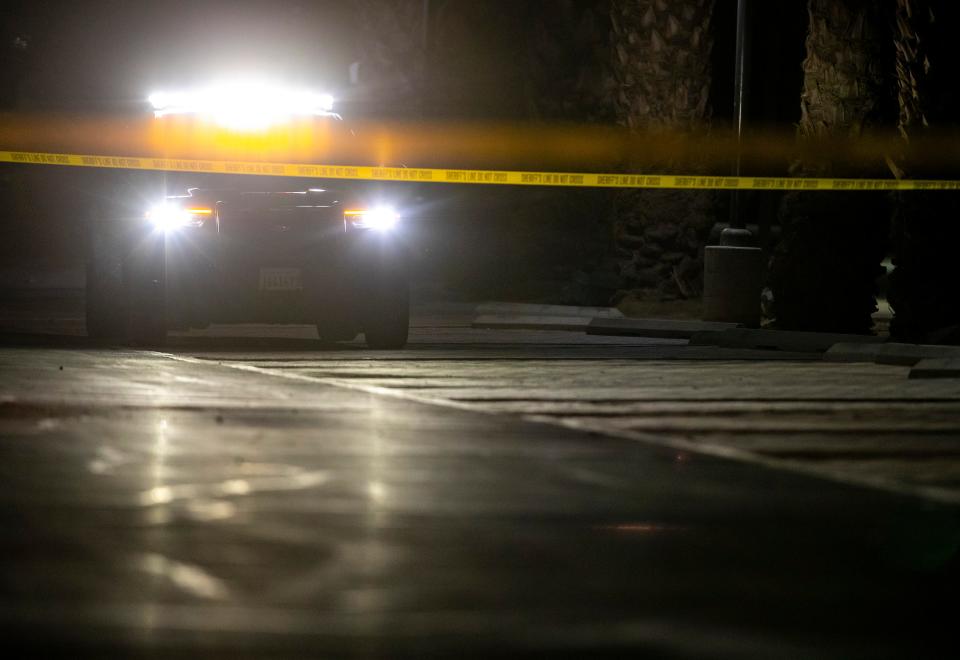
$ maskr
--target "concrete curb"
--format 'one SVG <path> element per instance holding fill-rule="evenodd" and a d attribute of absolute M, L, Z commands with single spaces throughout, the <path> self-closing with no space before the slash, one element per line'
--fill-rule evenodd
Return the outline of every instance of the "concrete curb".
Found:
<path fill-rule="evenodd" d="M 952 358 L 960 358 L 960 347 L 896 343 L 870 344 L 853 344 L 844 342 L 832 346 L 824 355 L 824 359 L 828 361 L 845 362 L 869 362 L 883 364 L 906 366 L 913 366 L 925 359 Z"/>
<path fill-rule="evenodd" d="M 595 307 L 537 304 L 498 302 L 490 302 L 477 305 L 475 312 L 478 316 L 495 315 L 506 315 L 540 317 L 550 316 L 571 317 L 579 317 L 588 319 L 599 318 L 623 318 L 623 314 L 618 309 L 609 307 Z"/>
<path fill-rule="evenodd" d="M 824 353 L 823 357 L 824 361 L 849 363 L 856 362 L 866 362 L 871 363 L 875 362 L 878 355 L 884 344 L 867 344 L 857 343 L 841 342 L 833 345 Z"/>
<path fill-rule="evenodd" d="M 909 374 L 910 379 L 953 378 L 960 378 L 960 358 L 927 358 L 919 361 L 911 370 Z"/>
<path fill-rule="evenodd" d="M 594 318 L 585 329 L 588 335 L 615 336 L 624 336 L 677 339 L 689 339 L 699 332 L 719 331 L 738 327 L 736 323 L 708 322 L 693 320 L 645 319 L 622 318 L 614 319 Z"/>
<path fill-rule="evenodd" d="M 742 328 L 734 328 L 719 331 L 697 332 L 690 340 L 690 345 L 711 345 L 732 348 L 744 348 L 825 353 L 833 346 L 840 343 L 857 344 L 877 344 L 883 342 L 883 338 L 874 336 L 790 331 L 766 330 Z"/>
<path fill-rule="evenodd" d="M 569 317 L 544 315 L 536 315 L 485 314 L 476 317 L 471 324 L 471 328 L 486 329 L 518 329 L 584 332 L 587 326 L 591 322 L 591 318 L 574 316 Z"/>

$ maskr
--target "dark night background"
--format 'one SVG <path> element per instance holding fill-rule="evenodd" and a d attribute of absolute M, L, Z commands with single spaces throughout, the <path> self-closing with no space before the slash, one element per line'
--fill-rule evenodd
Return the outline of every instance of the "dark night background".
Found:
<path fill-rule="evenodd" d="M 224 71 L 251 71 L 335 92 L 344 116 L 393 117 L 401 106 L 407 113 L 423 109 L 415 90 L 399 89 L 380 78 L 351 86 L 348 69 L 354 61 L 369 71 L 375 67 L 364 45 L 364 15 L 348 2 L 188 2 L 134 3 L 102 0 L 84 3 L 82 13 L 71 3 L 39 2 L 8 3 L 4 16 L 3 40 L 7 54 L 0 91 L 3 107 L 24 111 L 145 109 L 142 102 L 150 89 L 199 84 Z M 538 107 L 529 100 L 536 82 L 575 70 L 597 88 L 609 84 L 595 54 L 609 29 L 599 9 L 590 14 L 588 28 L 573 21 L 581 36 L 567 52 L 550 53 L 566 43 L 565 34 L 552 35 L 549 43 L 530 43 L 542 26 L 550 2 L 452 3 L 438 11 L 427 38 L 439 56 L 432 58 L 430 102 L 426 110 L 431 118 L 535 120 Z M 434 247 L 430 273 L 476 295 L 553 296 L 583 267 L 576 260 L 596 261 L 606 249 L 605 210 L 609 195 L 587 191 L 569 196 L 531 191 L 505 193 L 501 191 L 467 191 L 464 205 L 489 219 L 480 225 L 459 213 L 446 217 L 432 230 Z M 106 177 L 74 172 L 7 170 L 4 194 L 15 198 L 3 226 L 2 257 L 30 263 L 75 263 L 81 230 L 69 197 L 53 192 L 96 186 Z M 801 72 L 795 65 L 802 52 L 804 8 L 802 2 L 759 3 L 753 19 L 759 76 L 773 82 L 756 86 L 749 119 L 762 124 L 795 121 Z M 730 122 L 733 107 L 734 3 L 728 0 L 717 7 L 712 92 L 715 122 Z M 531 291 L 516 291 L 516 279 L 529 280 L 529 268 L 547 282 Z M 490 274 L 489 263 L 505 253 L 513 272 Z M 511 223 L 490 223 L 489 216 L 502 214 L 509 207 Z M 613 120 L 598 104 L 596 120 Z M 529 51 L 546 51 L 542 60 L 527 56 Z M 450 231 L 445 240 L 436 240 L 436 232 Z M 590 296 L 580 288 L 568 295 Z M 554 217 L 542 217 L 545 205 Z M 585 238 L 590 254 L 581 253 Z M 584 7 L 603 3 L 578 3 Z"/>
<path fill-rule="evenodd" d="M 1 31 L 4 64 L 0 73 L 0 108 L 22 112 L 147 111 L 143 99 L 151 89 L 194 85 L 231 71 L 253 73 L 334 92 L 345 118 L 589 124 L 688 128 L 668 106 L 702 95 L 696 125 L 728 130 L 733 118 L 736 0 L 642 3 L 611 0 L 581 0 L 504 2 L 369 0 L 353 2 L 291 1 L 127 2 L 108 0 L 77 2 L 4 2 Z M 422 277 L 452 295 L 586 303 L 616 302 L 630 296 L 665 302 L 699 298 L 702 282 L 702 246 L 730 216 L 725 196 L 622 195 L 598 191 L 447 189 L 424 191 L 433 201 L 418 244 Z M 746 130 L 799 128 L 802 135 L 820 121 L 825 135 L 850 136 L 866 125 L 903 129 L 903 78 L 923 62 L 894 61 L 911 36 L 893 27 L 906 4 L 858 1 L 783 0 L 751 3 L 747 26 L 750 42 Z M 5 167 L 1 181 L 5 212 L 0 239 L 0 259 L 11 268 L 38 264 L 70 266 L 81 261 L 83 199 L 114 194 L 117 174 Z M 860 332 L 873 302 L 850 304 L 852 298 L 868 300 L 886 247 L 872 248 L 855 276 L 847 254 L 858 245 L 885 244 L 890 203 L 871 204 L 870 230 L 850 226 L 832 253 L 817 254 L 804 237 L 792 253 L 811 253 L 810 263 L 837 262 L 836 269 L 812 271 L 782 258 L 771 269 L 783 302 L 814 278 L 818 301 L 830 298 L 837 281 L 858 280 L 857 291 L 839 294 L 830 314 L 858 309 L 839 325 Z M 773 255 L 782 218 L 829 215 L 844 204 L 827 203 L 828 212 L 799 208 L 778 194 L 747 194 L 742 200 L 742 219 L 759 229 L 759 243 Z M 648 105 L 629 81 L 652 70 L 642 46 L 658 30 L 671 35 L 678 24 L 681 33 L 668 38 L 665 62 L 677 64 Z M 939 64 L 948 58 L 934 46 L 945 41 L 953 4 L 932 0 L 939 18 L 924 46 Z M 767 175 L 810 172 L 811 164 L 783 163 L 780 171 L 746 172 Z M 815 100 L 804 94 L 805 84 L 834 86 Z M 686 31 L 709 36 L 687 51 Z M 699 81 L 707 81 L 701 91 L 669 95 Z M 936 66 L 927 90 L 945 83 Z M 930 101 L 944 118 L 952 104 Z M 808 303 L 792 323 L 801 325 L 810 312 Z M 655 7 L 650 25 L 639 7 Z M 775 278 L 787 268 L 796 284 Z M 927 29 L 914 18 L 913 31 Z M 811 113 L 801 115 L 801 97 Z M 813 233 L 816 222 L 800 223 Z M 864 230 L 882 237 L 865 239 Z"/>

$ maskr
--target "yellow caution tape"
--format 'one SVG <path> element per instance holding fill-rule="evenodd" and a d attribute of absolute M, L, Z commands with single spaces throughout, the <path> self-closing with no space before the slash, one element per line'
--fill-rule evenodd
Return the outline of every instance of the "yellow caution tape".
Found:
<path fill-rule="evenodd" d="M 908 180 L 886 179 L 725 176 L 603 173 L 583 173 L 383 167 L 156 158 L 0 151 L 0 162 L 122 169 L 187 172 L 214 174 L 241 174 L 332 179 L 499 185 L 659 189 L 740 190 L 848 191 L 960 190 L 960 180 Z"/>

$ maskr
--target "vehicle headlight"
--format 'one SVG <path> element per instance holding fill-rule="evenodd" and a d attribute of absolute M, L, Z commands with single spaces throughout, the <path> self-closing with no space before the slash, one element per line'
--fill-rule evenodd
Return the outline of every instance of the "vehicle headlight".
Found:
<path fill-rule="evenodd" d="M 394 229 L 400 221 L 400 215 L 393 207 L 387 206 L 380 206 L 367 209 L 351 209 L 345 210 L 344 215 L 345 219 L 352 227 L 360 229 L 368 229 L 385 232 Z"/>
<path fill-rule="evenodd" d="M 150 208 L 145 215 L 146 219 L 159 231 L 169 232 L 186 227 L 201 227 L 206 218 L 212 216 L 213 210 L 208 207 L 184 207 L 178 204 L 164 203 Z"/>

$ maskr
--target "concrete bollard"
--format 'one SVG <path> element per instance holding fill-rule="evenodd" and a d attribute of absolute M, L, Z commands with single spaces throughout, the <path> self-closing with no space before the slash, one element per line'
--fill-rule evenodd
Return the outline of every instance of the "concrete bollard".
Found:
<path fill-rule="evenodd" d="M 763 268 L 763 253 L 761 248 L 718 245 L 705 247 L 704 298 L 703 320 L 739 323 L 748 327 L 759 327 L 761 311 L 760 306 L 761 284 Z"/>

